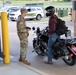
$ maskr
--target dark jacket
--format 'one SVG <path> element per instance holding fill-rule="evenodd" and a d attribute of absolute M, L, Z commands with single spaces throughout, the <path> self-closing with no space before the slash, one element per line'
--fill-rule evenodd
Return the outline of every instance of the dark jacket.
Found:
<path fill-rule="evenodd" d="M 49 35 L 51 35 L 55 33 L 57 25 L 57 16 L 56 15 L 52 15 L 49 20 Z"/>

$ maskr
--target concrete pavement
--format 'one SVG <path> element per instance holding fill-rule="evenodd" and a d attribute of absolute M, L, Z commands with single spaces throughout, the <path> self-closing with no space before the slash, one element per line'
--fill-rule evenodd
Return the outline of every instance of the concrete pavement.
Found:
<path fill-rule="evenodd" d="M 0 64 L 0 75 L 47 75 L 47 74 L 40 72 L 42 71 L 36 70 L 36 69 L 31 67 L 18 62 L 12 62 L 9 64 L 4 65 L 6 64 Z"/>
<path fill-rule="evenodd" d="M 47 57 L 42 57 L 37 55 L 34 51 L 34 53 L 32 53 L 33 49 L 32 45 L 32 41 L 35 36 L 34 34 L 33 36 L 33 31 L 30 31 L 30 34 L 28 39 L 29 41 L 28 47 L 29 45 L 28 49 L 27 58 L 27 60 L 31 62 L 31 67 L 28 68 L 30 68 L 34 67 L 35 68 L 45 73 L 43 75 L 45 75 L 46 72 L 46 74 L 51 75 L 75 75 L 76 73 L 76 65 L 71 67 L 65 64 L 62 60 L 62 59 L 57 60 L 53 60 L 54 64 L 52 65 L 45 65 L 43 62 L 43 60 Z M 16 69 L 17 74 L 15 75 L 17 75 L 19 71 L 20 73 L 19 74 L 21 73 L 22 75 L 22 72 L 26 75 L 25 73 L 27 71 L 27 67 L 26 66 L 18 62 L 20 52 L 20 48 L 19 45 L 20 47 L 19 43 L 20 43 L 17 35 L 16 28 L 16 22 L 10 22 L 9 20 L 9 34 L 10 48 L 11 62 L 11 64 L 7 65 L 0 64 L 1 67 L 3 67 L 3 71 L 5 68 L 5 74 L 3 75 L 5 75 L 7 70 L 9 70 L 8 68 L 10 67 L 10 72 L 14 72 L 13 73 L 15 72 Z M 32 22 L 34 23 L 29 23 L 29 20 L 27 23 L 27 26 L 34 27 L 32 26 L 39 27 L 42 29 L 48 25 L 48 23 L 46 22 L 40 23 Z M 73 23 L 69 21 L 67 21 L 66 24 L 72 32 L 72 36 L 74 37 L 73 33 L 75 32 L 73 31 L 74 29 Z M 3 72 L 4 73 L 1 68 L 0 67 L 0 73 L 2 73 Z M 22 71 L 20 71 L 19 67 L 20 65 L 21 70 Z M 63 35 L 62 37 L 64 37 Z M 25 68 L 23 67 L 25 66 Z M 30 74 L 32 75 L 32 73 Z M 9 73 L 8 75 L 10 75 Z M 12 74 L 14 75 L 16 74 Z M 29 73 L 28 75 L 30 75 Z M 18 71 L 17 70 L 18 68 Z M 26 68 L 26 71 L 25 70 Z"/>

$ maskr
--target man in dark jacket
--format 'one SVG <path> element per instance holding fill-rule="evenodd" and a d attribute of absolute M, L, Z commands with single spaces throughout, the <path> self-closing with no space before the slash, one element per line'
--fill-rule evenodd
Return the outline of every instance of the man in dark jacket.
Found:
<path fill-rule="evenodd" d="M 52 60 L 52 55 L 53 57 L 52 52 L 52 47 L 58 37 L 59 36 L 55 33 L 57 25 L 57 16 L 53 13 L 55 13 L 55 8 L 52 6 L 50 6 L 45 9 L 47 11 L 46 16 L 49 16 L 49 33 L 48 46 L 48 61 L 44 62 L 46 64 L 52 64 L 53 63 Z"/>

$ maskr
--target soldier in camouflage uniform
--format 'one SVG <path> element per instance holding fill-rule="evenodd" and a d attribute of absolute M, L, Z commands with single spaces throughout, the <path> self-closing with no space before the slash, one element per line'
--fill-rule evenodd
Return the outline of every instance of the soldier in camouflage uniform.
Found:
<path fill-rule="evenodd" d="M 20 40 L 20 49 L 21 47 L 20 52 L 20 57 L 19 61 L 25 64 L 30 65 L 30 63 L 26 60 L 25 60 L 28 46 L 28 30 L 26 29 L 26 25 L 24 17 L 26 16 L 28 12 L 27 9 L 23 8 L 21 10 L 21 14 L 18 18 L 17 23 L 17 33 Z"/>

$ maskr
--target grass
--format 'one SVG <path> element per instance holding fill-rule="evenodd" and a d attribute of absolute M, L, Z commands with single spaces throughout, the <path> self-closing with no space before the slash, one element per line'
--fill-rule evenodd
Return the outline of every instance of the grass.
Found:
<path fill-rule="evenodd" d="M 44 8 L 50 5 L 54 6 L 56 8 L 71 8 L 72 7 L 72 3 L 70 2 L 66 3 L 64 2 L 60 3 L 62 2 L 45 2 L 41 1 L 35 2 L 28 2 L 30 1 L 24 2 L 26 1 L 22 2 L 21 1 L 19 2 L 13 2 L 14 6 L 15 5 L 21 6 L 20 5 L 22 6 L 23 4 L 32 3 L 44 3 Z"/>
<path fill-rule="evenodd" d="M 71 17 L 62 17 L 64 18 L 60 18 L 65 21 L 70 21 L 71 19 Z"/>
<path fill-rule="evenodd" d="M 47 1 L 47 2 L 43 0 L 39 1 L 41 0 L 33 1 L 35 0 L 31 1 L 27 0 L 29 1 L 17 1 L 11 0 L 12 3 L 14 5 L 22 7 L 25 3 L 26 4 L 31 3 L 29 4 L 34 3 L 43 3 L 44 4 L 44 8 L 50 5 L 51 5 L 58 9 L 60 8 L 64 9 L 62 8 L 68 8 L 70 10 L 71 7 L 72 9 L 72 2 L 55 2 Z M 0 1 L 0 4 L 3 4 L 2 3 L 2 1 Z M 2 6 L 0 5 L 0 9 Z M 10 1 L 10 0 L 9 0 L 9 1 Z"/>
<path fill-rule="evenodd" d="M 32 20 L 28 22 L 31 23 L 38 23 L 41 22 L 39 23 L 44 22 L 48 22 L 48 19 L 44 18 L 40 19 L 42 20 L 36 21 L 38 20 Z M 71 19 L 70 15 L 68 18 L 68 16 L 66 17 L 58 17 L 61 19 L 65 21 L 70 21 Z"/>
<path fill-rule="evenodd" d="M 15 5 L 22 6 L 23 4 L 30 3 L 44 3 L 44 7 L 51 5 L 55 6 L 57 8 L 66 7 L 64 8 L 71 7 L 72 7 L 72 2 L 55 2 L 47 1 L 47 2 L 42 0 L 41 2 L 40 0 L 34 1 L 12 1 L 14 0 L 10 1 L 13 2 L 11 3 Z M 0 1 L 0 5 L 2 2 L 3 1 Z"/>

